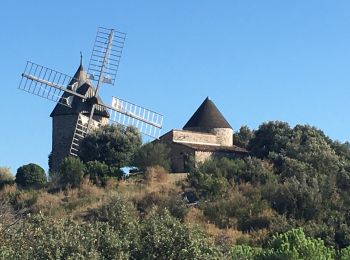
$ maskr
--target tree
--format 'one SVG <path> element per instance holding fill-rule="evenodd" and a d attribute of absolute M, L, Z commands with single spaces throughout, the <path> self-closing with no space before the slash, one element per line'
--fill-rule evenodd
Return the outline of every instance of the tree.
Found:
<path fill-rule="evenodd" d="M 94 161 L 99 161 L 104 163 L 109 166 L 120 168 L 131 165 L 133 154 L 140 148 L 142 142 L 140 134 L 135 127 L 126 127 L 119 125 L 106 125 L 87 135 L 82 141 L 80 147 L 80 152 L 79 156 L 83 162 Z"/>
<path fill-rule="evenodd" d="M 47 181 L 44 169 L 38 165 L 33 163 L 29 163 L 31 164 L 24 165 L 19 168 L 17 170 L 15 182 L 21 186 L 24 187 L 36 187 L 44 185 Z"/>
<path fill-rule="evenodd" d="M 247 148 L 250 141 L 254 136 L 254 134 L 252 130 L 250 130 L 248 126 L 241 126 L 238 132 L 234 133 L 233 138 L 235 146 L 236 145 L 240 147 Z"/>
<path fill-rule="evenodd" d="M 276 121 L 272 121 L 263 124 L 259 126 L 259 129 L 255 133 L 254 138 L 250 140 L 248 147 L 254 155 L 260 158 L 266 158 L 270 152 L 274 152 L 279 153 L 285 149 L 288 142 L 291 131 L 290 126 L 285 122 Z"/>
<path fill-rule="evenodd" d="M 71 185 L 72 187 L 76 187 L 80 185 L 83 180 L 86 170 L 86 168 L 84 164 L 79 158 L 75 157 L 66 157 L 61 164 L 59 173 L 61 186 L 62 185 L 64 186 Z"/>
<path fill-rule="evenodd" d="M 148 143 L 144 145 L 135 153 L 133 164 L 140 169 L 140 170 L 145 171 L 147 167 L 154 166 L 158 165 L 161 166 L 168 171 L 170 170 L 170 150 L 168 146 L 166 144 L 162 143 Z"/>

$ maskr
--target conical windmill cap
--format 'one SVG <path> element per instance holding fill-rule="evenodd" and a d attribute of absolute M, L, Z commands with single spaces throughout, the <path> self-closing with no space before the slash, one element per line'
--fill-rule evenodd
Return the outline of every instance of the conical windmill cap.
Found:
<path fill-rule="evenodd" d="M 71 86 L 75 83 L 77 82 L 86 83 L 92 84 L 81 62 L 80 65 L 77 70 L 72 79 L 68 85 Z"/>
<path fill-rule="evenodd" d="M 233 129 L 213 102 L 207 97 L 192 116 L 188 121 L 183 128 L 185 130 L 201 130 L 201 129 L 205 130 L 217 128 L 228 128 Z"/>
<path fill-rule="evenodd" d="M 82 99 L 67 92 L 64 92 L 60 98 L 68 100 L 70 107 L 57 103 L 57 104 L 50 115 L 52 117 L 60 115 L 69 115 L 82 113 L 85 114 L 90 114 L 92 104 L 89 104 L 89 102 L 83 102 Z M 93 97 L 95 90 L 91 82 L 88 77 L 87 73 L 84 69 L 83 65 L 80 62 L 80 65 L 69 84 L 67 88 L 87 97 Z M 99 106 L 96 106 L 94 115 L 97 115 L 105 117 L 110 117 L 107 111 Z M 97 95 L 97 104 L 103 104 L 101 98 Z"/>

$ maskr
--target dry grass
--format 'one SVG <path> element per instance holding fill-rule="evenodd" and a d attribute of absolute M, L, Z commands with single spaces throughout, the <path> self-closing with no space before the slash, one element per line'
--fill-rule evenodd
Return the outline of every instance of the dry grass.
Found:
<path fill-rule="evenodd" d="M 211 240 L 216 243 L 220 240 L 225 240 L 226 245 L 227 244 L 232 244 L 236 243 L 237 239 L 242 239 L 242 237 L 249 237 L 249 235 L 247 234 L 242 233 L 242 232 L 232 228 L 222 229 L 218 228 L 215 224 L 213 224 L 208 221 L 207 220 L 203 214 L 203 211 L 197 208 L 190 208 L 185 218 L 185 223 L 190 226 L 198 226 L 202 228 L 208 235 Z M 219 242 L 222 243 L 222 241 Z"/>
<path fill-rule="evenodd" d="M 17 189 L 16 185 L 6 185 L 1 189 L 0 190 L 0 198 L 8 197 L 11 193 L 13 193 L 17 191 Z"/>
<path fill-rule="evenodd" d="M 148 186 L 151 186 L 155 184 L 162 183 L 166 183 L 168 180 L 169 173 L 162 167 L 160 166 L 154 166 L 152 167 L 148 167 L 145 174 L 146 182 Z"/>

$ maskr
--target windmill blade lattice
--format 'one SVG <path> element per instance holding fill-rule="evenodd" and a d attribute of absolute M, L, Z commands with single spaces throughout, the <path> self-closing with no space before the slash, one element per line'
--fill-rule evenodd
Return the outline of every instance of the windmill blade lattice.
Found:
<path fill-rule="evenodd" d="M 129 102 L 115 97 L 113 97 L 111 107 L 105 106 L 110 109 L 109 111 L 110 115 L 109 120 L 115 123 L 126 125 L 130 125 L 134 126 L 139 129 L 140 132 L 153 138 L 158 138 L 162 127 L 163 115 L 148 109 Z"/>
<path fill-rule="evenodd" d="M 103 83 L 111 84 L 114 85 L 123 49 L 126 36 L 126 33 L 120 32 L 113 29 L 109 29 L 101 27 L 99 27 L 97 33 L 88 69 L 89 78 L 97 82 L 101 79 Z"/>
<path fill-rule="evenodd" d="M 51 69 L 37 64 L 29 61 L 28 60 L 24 71 L 22 74 L 22 78 L 20 84 L 18 88 L 24 91 L 61 104 L 66 106 L 70 106 L 68 99 L 63 97 L 64 92 L 67 92 L 73 95 L 80 97 L 84 99 L 84 96 L 74 91 L 74 86 L 69 85 L 73 78 L 65 74 Z"/>
<path fill-rule="evenodd" d="M 90 120 L 90 118 L 80 113 L 78 116 L 77 122 L 76 124 L 70 149 L 70 154 L 74 156 L 78 156 L 80 142 L 87 134 L 89 130 L 99 128 L 101 125 L 101 123 L 95 120 Z"/>

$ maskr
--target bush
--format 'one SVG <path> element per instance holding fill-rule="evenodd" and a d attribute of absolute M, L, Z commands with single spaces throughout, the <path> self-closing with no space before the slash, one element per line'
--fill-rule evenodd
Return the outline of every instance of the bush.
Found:
<path fill-rule="evenodd" d="M 115 231 L 106 223 L 83 223 L 64 218 L 60 220 L 56 220 L 51 218 L 46 218 L 42 215 L 37 215 L 32 217 L 22 225 L 19 226 L 19 231 L 10 233 L 6 237 L 7 242 L 4 246 L 0 244 L 0 258 L 3 259 L 129 259 L 128 245 L 129 241 L 121 239 Z"/>
<path fill-rule="evenodd" d="M 240 259 L 244 260 L 253 259 L 263 259 L 261 260 L 280 259 L 292 260 L 301 259 L 317 259 L 328 260 L 335 259 L 336 251 L 330 247 L 326 247 L 321 239 L 317 239 L 306 237 L 302 229 L 293 229 L 285 233 L 275 235 L 269 242 L 266 248 L 257 248 L 244 245 L 236 245 L 231 248 L 230 255 L 233 259 Z M 339 252 L 338 259 L 348 259 L 349 253 L 349 249 L 344 249 Z"/>
<path fill-rule="evenodd" d="M 140 148 L 135 155 L 134 158 L 133 164 L 141 170 L 144 171 L 149 167 L 158 165 L 161 166 L 168 171 L 170 171 L 170 150 L 168 146 L 166 144 L 162 143 L 147 143 Z"/>
<path fill-rule="evenodd" d="M 321 239 L 317 239 L 306 237 L 302 229 L 294 229 L 282 234 L 275 235 L 270 242 L 268 246 L 270 250 L 266 250 L 261 257 L 261 259 L 292 259 L 290 260 L 299 259 L 334 259 L 335 255 L 334 249 L 326 247 Z"/>
<path fill-rule="evenodd" d="M 60 172 L 60 184 L 64 186 L 70 186 L 75 187 L 79 186 L 82 182 L 86 171 L 86 168 L 84 164 L 79 158 L 75 157 L 66 157 L 61 164 L 59 174 Z"/>
<path fill-rule="evenodd" d="M 141 243 L 138 259 L 220 259 L 220 252 L 211 244 L 210 244 L 203 234 L 198 230 L 192 230 L 180 223 L 177 219 L 173 217 L 166 211 L 164 214 L 160 215 L 151 213 L 145 221 L 142 226 L 140 239 Z"/>
<path fill-rule="evenodd" d="M 109 179 L 114 177 L 119 179 L 124 175 L 123 171 L 117 168 L 109 166 L 106 164 L 102 162 L 96 161 L 91 161 L 86 163 L 86 171 L 88 175 L 89 173 L 90 179 L 94 184 L 105 186 L 107 183 Z"/>
<path fill-rule="evenodd" d="M 91 161 L 99 161 L 104 163 L 109 166 L 120 168 L 131 165 L 133 154 L 138 150 L 141 145 L 141 135 L 135 127 L 124 127 L 120 125 L 106 125 L 88 134 L 81 142 L 79 156 L 84 163 Z"/>
<path fill-rule="evenodd" d="M 246 245 L 234 245 L 231 249 L 229 254 L 230 254 L 231 259 L 236 260 L 249 260 L 256 259 L 256 258 L 262 251 L 262 249 L 261 248 L 257 248 Z"/>
<path fill-rule="evenodd" d="M 19 185 L 23 187 L 39 187 L 45 184 L 47 180 L 46 177 L 45 172 L 43 168 L 36 164 L 30 163 L 31 164 L 24 165 L 19 168 L 17 170 L 15 182 Z"/>

